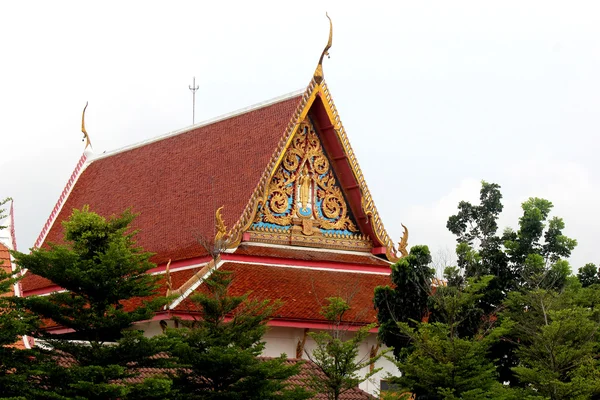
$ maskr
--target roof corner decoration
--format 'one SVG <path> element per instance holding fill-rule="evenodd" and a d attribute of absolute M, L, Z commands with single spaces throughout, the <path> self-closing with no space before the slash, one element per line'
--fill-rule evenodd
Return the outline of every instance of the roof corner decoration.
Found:
<path fill-rule="evenodd" d="M 215 215 L 215 235 L 214 242 L 216 246 L 220 243 L 224 242 L 228 239 L 229 235 L 227 233 L 227 228 L 224 222 L 222 215 L 222 210 L 224 207 L 223 205 L 216 210 Z"/>
<path fill-rule="evenodd" d="M 171 277 L 170 272 L 171 259 L 169 259 L 165 268 L 165 281 L 167 289 L 166 294 L 167 298 L 168 297 L 172 294 L 173 289 L 172 285 L 172 281 Z"/>
<path fill-rule="evenodd" d="M 409 233 L 407 227 L 403 224 L 401 222 L 401 226 L 402 226 L 404 231 L 402 236 L 398 244 L 398 251 L 401 255 L 401 257 L 400 258 L 408 256 L 407 245 L 408 247 L 408 239 Z"/>
<path fill-rule="evenodd" d="M 86 144 L 84 150 L 88 148 L 88 147 L 92 147 L 90 138 L 85 128 L 85 113 L 88 106 L 88 102 L 86 102 L 86 104 L 84 108 L 82 113 L 82 117 L 81 130 L 84 135 L 82 141 L 86 140 Z"/>
<path fill-rule="evenodd" d="M 91 150 L 91 142 L 88 134 L 85 128 L 85 113 L 88 105 L 87 101 L 82 113 L 82 121 L 81 130 L 84 135 L 83 139 L 87 142 L 84 151 L 74 169 L 58 199 L 52 211 L 33 246 L 33 248 L 39 248 L 43 243 L 48 233 L 59 214 L 75 183 L 85 168 L 87 159 L 94 154 L 86 150 L 89 146 Z"/>
<path fill-rule="evenodd" d="M 330 21 L 330 29 L 329 40 L 320 57 L 319 63 L 311 80 L 279 143 L 272 156 L 242 214 L 229 232 L 228 248 L 235 248 L 240 244 L 246 232 L 251 231 L 257 240 L 275 243 L 281 243 L 285 240 L 290 244 L 309 246 L 318 243 L 319 247 L 342 248 L 365 251 L 373 250 L 375 247 L 382 248 L 388 261 L 395 262 L 405 255 L 402 250 L 398 256 L 398 251 L 384 227 L 345 131 L 323 75 L 322 62 L 332 45 L 332 20 L 327 16 Z M 290 153 L 299 156 L 300 149 L 292 150 L 303 140 L 298 133 L 311 128 L 309 112 L 318 97 L 330 123 L 332 131 L 341 146 L 350 169 L 360 193 L 360 202 L 358 206 L 370 224 L 370 234 L 362 234 L 349 229 L 355 227 L 347 223 L 343 232 L 323 232 L 323 237 L 317 240 L 315 235 L 307 235 L 316 228 L 315 223 L 303 222 L 285 229 L 269 220 L 264 219 L 269 210 L 276 220 L 286 216 L 282 211 L 286 205 L 283 194 L 291 190 L 297 190 L 296 196 L 309 193 L 311 169 L 316 172 L 313 164 L 308 166 L 308 171 L 296 170 L 294 177 L 285 173 L 281 174 L 280 166 L 292 168 L 295 164 L 289 159 Z M 344 207 L 332 195 L 327 203 L 333 207 L 328 210 L 330 216 L 339 211 L 342 216 Z M 300 229 L 304 234 L 305 244 L 293 243 L 291 237 Z M 405 251 L 408 235 L 406 234 L 400 242 L 400 248 Z M 293 206 L 288 195 L 288 206 L 284 211 L 291 212 Z M 315 203 L 323 204 L 324 198 L 317 197 Z M 269 194 L 277 196 L 271 204 Z M 262 219 L 263 224 L 253 225 Z M 285 179 L 292 179 L 284 185 Z"/>
<path fill-rule="evenodd" d="M 326 12 L 326 16 L 329 20 L 330 28 L 328 41 L 321 55 L 316 69 L 314 73 L 314 79 L 319 85 L 323 81 L 324 77 L 322 63 L 325 55 L 329 56 L 329 50 L 332 45 L 332 21 Z"/>

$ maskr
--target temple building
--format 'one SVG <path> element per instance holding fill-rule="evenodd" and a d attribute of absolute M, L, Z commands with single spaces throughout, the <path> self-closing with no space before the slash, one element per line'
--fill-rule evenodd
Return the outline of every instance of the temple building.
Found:
<path fill-rule="evenodd" d="M 134 222 L 138 245 L 155 254 L 151 260 L 158 266 L 150 272 L 163 275 L 163 294 L 175 295 L 175 299 L 151 321 L 139 325 L 149 335 L 158 334 L 166 324 L 173 326 L 172 317 L 193 318 L 195 312 L 188 299 L 215 268 L 233 272 L 232 295 L 251 291 L 254 298 L 282 300 L 283 304 L 269 323 L 264 356 L 277 356 L 285 352 L 289 358 L 306 358 L 313 345 L 307 332 L 331 327 L 319 312 L 327 297 L 339 296 L 349 301 L 351 309 L 343 316 L 349 331 L 377 321 L 372 299 L 375 286 L 390 284 L 390 265 L 405 253 L 407 230 L 397 248 L 386 232 L 323 76 L 322 60 L 330 46 L 330 41 L 307 88 L 246 109 L 112 152 L 95 154 L 87 148 L 34 246 L 63 241 L 62 223 L 73 210 L 88 205 L 92 211 L 105 216 L 122 213 L 127 207 L 139 215 Z M 54 283 L 27 273 L 21 284 L 25 297 L 60 290 Z M 375 394 L 387 372 L 397 373 L 394 364 L 381 358 L 374 367 L 384 368 L 373 381 L 362 383 L 361 389 Z M 375 328 L 360 348 L 362 358 L 380 349 Z M 53 327 L 58 334 L 62 327 Z"/>

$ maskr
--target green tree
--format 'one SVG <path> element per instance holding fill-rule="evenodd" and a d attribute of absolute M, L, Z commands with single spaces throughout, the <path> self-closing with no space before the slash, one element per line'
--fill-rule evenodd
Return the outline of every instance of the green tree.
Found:
<path fill-rule="evenodd" d="M 491 399 L 509 395 L 498 382 L 494 363 L 486 357 L 490 345 L 499 339 L 507 328 L 501 329 L 495 326 L 495 318 L 478 318 L 479 323 L 475 334 L 469 336 L 461 335 L 462 325 L 471 325 L 472 316 L 482 316 L 478 304 L 493 277 L 485 276 L 480 278 L 470 278 L 462 286 L 438 286 L 430 298 L 430 308 L 435 311 L 437 321 L 414 321 L 410 324 L 406 322 L 398 322 L 399 330 L 413 345 L 402 350 L 397 364 L 403 374 L 395 380 L 400 387 L 416 395 L 417 399 Z"/>
<path fill-rule="evenodd" d="M 241 296 L 233 296 L 228 293 L 233 278 L 227 271 L 213 270 L 202 286 L 204 290 L 192 297 L 191 301 L 197 306 L 200 316 L 196 321 L 180 321 L 181 328 L 167 330 L 167 339 L 171 346 L 170 353 L 179 360 L 179 368 L 174 378 L 175 399 L 216 399 L 220 400 L 255 399 L 305 399 L 311 396 L 303 389 L 288 384 L 286 380 L 299 372 L 300 364 L 287 365 L 285 354 L 271 359 L 259 357 L 266 345 L 261 339 L 267 328 L 266 324 L 272 314 L 278 307 L 280 303 L 267 300 L 261 301 L 250 299 L 248 293 Z"/>
<path fill-rule="evenodd" d="M 391 280 L 394 286 L 376 287 L 374 297 L 374 304 L 377 311 L 377 316 L 379 323 L 379 339 L 388 346 L 394 348 L 394 353 L 397 357 L 403 348 L 409 344 L 405 335 L 401 335 L 397 322 L 405 322 L 411 325 L 416 323 L 412 321 L 419 321 L 428 313 L 428 304 L 435 272 L 430 266 L 431 258 L 430 252 L 427 246 L 413 246 L 408 256 L 401 259 L 395 264 L 391 266 Z"/>
<path fill-rule="evenodd" d="M 503 323 L 509 325 L 516 339 L 517 351 L 520 362 L 513 370 L 526 389 L 532 393 L 540 394 L 552 400 L 571 399 L 588 399 L 600 393 L 600 371 L 597 360 L 600 325 L 600 292 L 597 286 L 583 288 L 575 278 L 571 278 L 563 291 L 536 289 L 524 292 L 511 292 L 506 303 L 506 310 L 502 313 Z"/>
<path fill-rule="evenodd" d="M 310 332 L 309 336 L 317 343 L 315 349 L 311 352 L 306 351 L 308 358 L 316 365 L 323 374 L 310 377 L 308 382 L 310 387 L 318 393 L 326 395 L 328 400 L 338 400 L 342 394 L 354 388 L 377 373 L 380 369 L 373 368 L 363 375 L 360 370 L 372 366 L 384 353 L 359 358 L 359 346 L 368 336 L 370 330 L 374 328 L 377 324 L 371 324 L 364 326 L 353 332 L 349 330 L 343 318 L 345 313 L 350 309 L 349 303 L 339 297 L 326 298 L 328 304 L 322 308 L 321 313 L 330 323 L 330 329 L 316 332 Z"/>
<path fill-rule="evenodd" d="M 12 297 L 8 294 L 17 280 L 17 271 L 11 272 L 0 260 L 0 399 L 15 398 L 23 399 L 34 398 L 35 394 L 36 375 L 39 371 L 39 365 L 43 360 L 42 354 L 35 349 L 29 350 L 22 349 L 17 346 L 23 335 L 31 334 L 37 325 L 37 319 L 16 306 L 10 301 Z"/>
<path fill-rule="evenodd" d="M 500 185 L 483 182 L 480 193 L 480 204 L 476 205 L 463 201 L 458 204 L 458 214 L 449 217 L 447 227 L 457 238 L 458 267 L 465 278 L 492 275 L 493 277 L 484 296 L 481 300 L 481 308 L 485 314 L 495 313 L 511 291 L 539 288 L 552 289 L 561 289 L 570 273 L 570 267 L 566 259 L 577 244 L 576 240 L 569 238 L 562 233 L 565 225 L 562 219 L 557 217 L 549 218 L 553 203 L 539 198 L 530 198 L 522 204 L 523 213 L 519 221 L 517 230 L 505 229 L 501 235 L 497 233 L 498 227 L 497 220 L 503 208 L 501 201 Z M 518 359 L 514 353 L 515 345 L 510 341 L 499 341 L 492 346 L 490 358 L 497 361 L 501 381 L 509 381 L 513 384 L 517 384 L 512 368 L 518 364 Z"/>
<path fill-rule="evenodd" d="M 124 379 L 132 376 L 136 367 L 159 365 L 167 360 L 153 357 L 160 351 L 157 340 L 144 338 L 140 331 L 130 330 L 135 322 L 150 319 L 167 300 L 163 297 L 156 297 L 157 277 L 146 272 L 155 266 L 149 260 L 151 255 L 135 245 L 134 236 L 136 232 L 129 229 L 134 216 L 129 210 L 118 216 L 107 219 L 89 211 L 87 206 L 80 210 L 74 210 L 70 218 L 64 222 L 65 244 L 50 244 L 47 248 L 35 249 L 29 254 L 13 252 L 13 256 L 20 267 L 53 282 L 65 290 L 47 295 L 13 299 L 15 304 L 44 319 L 47 323 L 57 325 L 69 331 L 60 335 L 53 334 L 42 328 L 35 333 L 38 339 L 45 341 L 54 362 L 46 364 L 39 383 L 46 390 L 37 398 L 68 399 L 124 399 L 130 395 L 135 397 L 138 390 L 146 390 L 148 384 L 160 387 L 167 391 L 170 381 L 165 377 L 158 386 L 156 380 L 142 384 L 129 384 Z M 140 298 L 153 298 L 153 300 L 136 301 Z"/>
<path fill-rule="evenodd" d="M 5 208 L 2 208 L 10 201 L 12 201 L 12 198 L 8 197 L 0 201 L 0 222 L 2 222 L 7 216 Z M 2 230 L 6 228 L 8 226 L 2 225 L 0 225 L 0 230 Z"/>
<path fill-rule="evenodd" d="M 577 276 L 583 287 L 588 287 L 595 284 L 600 284 L 600 273 L 597 268 L 595 264 L 591 263 L 588 263 L 579 269 Z"/>

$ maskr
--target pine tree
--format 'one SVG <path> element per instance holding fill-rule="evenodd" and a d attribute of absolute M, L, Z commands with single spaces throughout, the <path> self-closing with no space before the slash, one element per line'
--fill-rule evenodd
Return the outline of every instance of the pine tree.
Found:
<path fill-rule="evenodd" d="M 167 339 L 171 346 L 170 354 L 178 359 L 179 365 L 173 384 L 176 399 L 216 399 L 220 400 L 263 399 L 306 399 L 311 396 L 303 389 L 291 386 L 285 381 L 299 372 L 300 365 L 287 365 L 285 354 L 271 359 L 259 357 L 266 345 L 261 339 L 267 328 L 266 324 L 272 314 L 278 308 L 279 303 L 267 300 L 261 301 L 250 299 L 248 294 L 237 296 L 229 295 L 229 289 L 233 278 L 229 272 L 214 270 L 202 285 L 203 291 L 191 297 L 191 301 L 195 304 L 200 315 L 199 319 L 192 321 L 179 321 L 180 328 L 167 330 Z"/>
<path fill-rule="evenodd" d="M 384 353 L 359 358 L 359 346 L 367 337 L 376 324 L 365 325 L 352 332 L 344 321 L 343 316 L 350 308 L 349 304 L 340 297 L 332 297 L 327 299 L 328 304 L 322 307 L 321 314 L 330 322 L 330 329 L 316 332 L 310 332 L 309 336 L 317 343 L 315 349 L 311 352 L 305 351 L 309 359 L 316 364 L 322 374 L 313 376 L 308 381 L 310 387 L 318 393 L 326 395 L 328 400 L 338 400 L 342 394 L 354 388 L 381 370 L 373 368 L 365 374 L 361 374 L 360 370 L 372 366 Z"/>
<path fill-rule="evenodd" d="M 511 292 L 506 303 L 506 310 L 502 313 L 503 323 L 510 327 L 516 340 L 517 352 L 520 362 L 513 369 L 520 381 L 530 392 L 542 395 L 552 400 L 575 399 L 588 399 L 595 395 L 600 395 L 600 372 L 596 358 L 599 350 L 600 326 L 600 291 L 597 285 L 584 289 L 575 277 L 569 279 L 566 288 L 560 292 L 554 290 L 536 289 L 524 292 Z"/>
<path fill-rule="evenodd" d="M 56 336 L 41 328 L 36 333 L 37 339 L 45 341 L 54 362 L 46 364 L 39 385 L 46 390 L 37 398 L 62 399 L 126 399 L 128 395 L 135 396 L 138 390 L 145 390 L 150 383 L 168 392 L 169 378 L 140 385 L 128 385 L 123 379 L 132 376 L 132 368 L 153 365 L 166 361 L 152 358 L 160 351 L 157 340 L 144 338 L 141 332 L 130 329 L 135 322 L 151 319 L 154 314 L 166 301 L 165 297 L 140 302 L 133 299 L 156 296 L 157 278 L 146 272 L 155 266 L 149 260 L 151 255 L 135 245 L 135 231 L 131 231 L 130 225 L 135 216 L 129 210 L 118 216 L 107 219 L 89 211 L 87 206 L 80 210 L 74 210 L 70 218 L 64 222 L 65 244 L 50 244 L 47 248 L 35 249 L 29 254 L 13 252 L 13 256 L 20 267 L 51 281 L 65 290 L 44 296 L 36 296 L 16 299 L 18 305 L 43 318 L 46 324 L 57 325 L 70 332 Z"/>
<path fill-rule="evenodd" d="M 412 346 L 404 348 L 399 357 L 398 367 L 403 374 L 395 380 L 400 387 L 416 395 L 418 399 L 475 399 L 496 398 L 500 389 L 494 364 L 486 358 L 489 346 L 501 336 L 503 332 L 494 326 L 493 320 L 480 320 L 477 332 L 471 336 L 461 335 L 462 325 L 468 322 L 473 315 L 482 315 L 477 305 L 492 277 L 486 276 L 476 280 L 470 279 L 461 286 L 439 286 L 432 294 L 429 304 L 437 316 L 437 321 L 415 321 L 411 324 L 404 322 L 398 322 L 400 333 L 406 337 Z"/>
<path fill-rule="evenodd" d="M 43 356 L 36 349 L 28 350 L 19 348 L 17 344 L 23 336 L 31 333 L 37 325 L 37 319 L 31 315 L 16 307 L 8 293 L 16 281 L 16 272 L 12 273 L 6 272 L 0 260 L 0 399 L 12 398 L 26 399 L 34 397 L 35 391 L 36 375 L 39 371 L 39 365 L 43 360 Z"/>

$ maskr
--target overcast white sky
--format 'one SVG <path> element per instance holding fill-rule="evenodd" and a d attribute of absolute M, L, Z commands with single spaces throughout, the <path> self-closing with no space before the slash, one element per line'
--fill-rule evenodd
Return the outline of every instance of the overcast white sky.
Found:
<path fill-rule="evenodd" d="M 597 162 L 600 124 L 600 4 L 592 1 L 435 1 L 358 2 L 340 1 L 265 2 L 147 1 L 72 1 L 9 1 L 0 4 L 0 130 L 2 151 L 0 197 L 11 196 L 15 199 L 17 240 L 21 251 L 32 246 L 83 150 L 80 129 L 81 109 L 90 101 L 85 122 L 96 152 L 109 151 L 191 125 L 191 94 L 188 88 L 194 75 L 198 84 L 196 122 L 306 87 L 329 33 L 325 11 L 334 19 L 334 45 L 324 65 L 325 76 L 386 228 L 394 238 L 400 238 L 402 221 L 410 229 L 410 244 L 428 244 L 433 252 L 454 248 L 454 239 L 444 226 L 460 200 L 477 200 L 481 179 L 501 184 L 506 208 L 500 226 L 516 226 L 521 202 L 531 196 L 545 197 L 555 204 L 554 214 L 565 218 L 567 234 L 580 242 L 570 261 L 575 269 L 587 262 L 600 262 L 595 250 L 600 219 L 597 208 L 600 191 L 600 174 Z"/>

